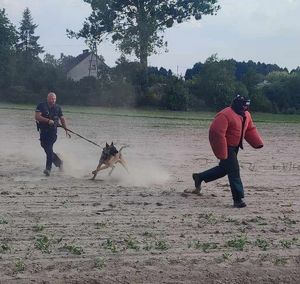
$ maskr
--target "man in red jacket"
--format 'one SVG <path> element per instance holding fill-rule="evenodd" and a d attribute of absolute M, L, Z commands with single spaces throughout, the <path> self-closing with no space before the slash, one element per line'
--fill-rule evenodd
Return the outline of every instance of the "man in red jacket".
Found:
<path fill-rule="evenodd" d="M 233 100 L 231 106 L 224 109 L 217 114 L 212 123 L 209 130 L 209 141 L 215 156 L 220 160 L 219 165 L 203 172 L 199 173 L 194 173 L 192 176 L 195 183 L 195 190 L 191 192 L 194 193 L 199 194 L 201 189 L 201 181 L 208 182 L 213 181 L 227 175 L 228 177 L 234 203 L 233 206 L 237 208 L 241 208 L 246 206 L 246 204 L 243 200 L 244 196 L 244 191 L 242 182 L 240 176 L 240 171 L 237 156 L 239 148 L 243 149 L 243 138 L 254 148 L 263 148 L 263 142 L 253 122 L 250 114 L 248 111 L 250 103 L 250 100 L 242 96 L 238 95 Z"/>

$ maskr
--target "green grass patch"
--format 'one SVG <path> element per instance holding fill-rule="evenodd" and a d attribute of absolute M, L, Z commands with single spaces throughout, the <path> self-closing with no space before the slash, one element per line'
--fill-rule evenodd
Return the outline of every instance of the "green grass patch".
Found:
<path fill-rule="evenodd" d="M 287 264 L 288 260 L 286 258 L 282 257 L 276 257 L 273 262 L 275 264 L 273 265 L 279 266 L 283 266 Z"/>
<path fill-rule="evenodd" d="M 209 123 L 215 116 L 216 112 L 207 112 L 201 111 L 197 112 L 191 111 L 192 112 L 176 111 L 159 110 L 137 109 L 131 109 L 117 108 L 78 106 L 62 106 L 65 113 L 85 114 L 89 115 L 116 116 L 129 117 L 148 118 L 152 118 L 170 120 L 176 120 L 187 121 L 196 123 L 201 121 Z M 296 114 L 282 114 L 260 113 L 252 113 L 253 118 L 255 122 L 268 123 L 300 123 L 300 115 Z M 34 111 L 35 105 L 20 104 L 16 104 L 0 103 L 0 109 L 12 109 L 28 111 Z"/>
<path fill-rule="evenodd" d="M 281 242 L 279 242 L 282 248 L 289 249 L 294 245 L 297 245 L 298 239 L 296 238 L 291 239 L 293 240 L 288 240 L 284 239 L 279 241 Z"/>
<path fill-rule="evenodd" d="M 282 215 L 284 216 L 279 216 L 278 219 L 282 221 L 288 226 L 293 226 L 293 225 L 297 224 L 297 220 L 293 219 L 292 220 L 289 216 L 285 215 Z"/>
<path fill-rule="evenodd" d="M 2 217 L 0 217 L 0 224 L 8 224 L 8 220 Z"/>
<path fill-rule="evenodd" d="M 202 213 L 198 215 L 200 220 L 199 222 L 201 223 L 204 222 L 209 224 L 214 225 L 218 223 L 218 219 L 217 216 L 216 216 L 212 213 Z"/>
<path fill-rule="evenodd" d="M 77 255 L 81 255 L 83 252 L 83 248 L 75 245 L 73 244 L 65 244 L 63 248 L 67 249 L 71 254 Z"/>
<path fill-rule="evenodd" d="M 50 249 L 51 241 L 49 237 L 45 235 L 41 235 L 37 237 L 35 243 L 35 247 L 40 250 L 44 253 L 50 253 L 51 251 Z"/>
<path fill-rule="evenodd" d="M 227 242 L 227 246 L 234 248 L 234 249 L 239 251 L 243 251 L 245 246 L 247 242 L 247 236 L 237 236 L 235 237 L 233 238 L 235 239 L 230 240 Z"/>
<path fill-rule="evenodd" d="M 40 232 L 44 230 L 45 228 L 45 226 L 41 224 L 37 224 L 33 226 L 33 231 L 36 232 Z"/>
<path fill-rule="evenodd" d="M 23 260 L 21 259 L 17 259 L 17 262 L 16 260 L 15 265 L 16 273 L 20 273 L 24 272 L 25 268 L 25 264 Z"/>
<path fill-rule="evenodd" d="M 99 257 L 95 259 L 94 262 L 94 267 L 100 270 L 101 270 L 106 267 L 105 260 L 102 258 Z"/>
<path fill-rule="evenodd" d="M 270 244 L 267 240 L 258 238 L 257 240 L 256 238 L 255 245 L 258 247 L 262 250 L 265 251 L 269 249 L 270 248 Z"/>
<path fill-rule="evenodd" d="M 272 123 L 300 123 L 300 115 L 298 114 L 281 114 L 263 113 L 253 113 L 252 115 L 253 119 L 255 122 Z"/>
<path fill-rule="evenodd" d="M 252 222 L 258 224 L 256 225 L 263 226 L 268 225 L 268 224 L 265 218 L 260 216 L 256 216 L 255 218 L 252 218 L 247 221 Z"/>
<path fill-rule="evenodd" d="M 188 247 L 192 247 L 196 249 L 200 249 L 204 252 L 207 253 L 211 250 L 216 249 L 218 248 L 218 244 L 213 242 L 201 242 L 198 240 L 193 243 L 194 244 L 189 244 Z"/>
<path fill-rule="evenodd" d="M 167 242 L 168 241 L 162 240 L 157 240 L 155 243 L 154 249 L 155 248 L 157 250 L 163 250 L 161 251 L 167 250 L 171 247 L 170 246 Z"/>
<path fill-rule="evenodd" d="M 129 238 L 124 240 L 126 247 L 126 249 L 132 249 L 138 251 L 140 248 L 139 244 L 138 246 L 138 241 L 130 237 L 127 237 Z"/>
<path fill-rule="evenodd" d="M 102 247 L 105 249 L 110 250 L 114 253 L 116 253 L 118 250 L 117 245 L 115 241 L 110 239 L 107 239 L 106 241 L 102 243 Z"/>
<path fill-rule="evenodd" d="M 5 243 L 0 243 L 0 253 L 4 253 L 8 251 L 12 251 L 11 250 L 10 246 Z"/>

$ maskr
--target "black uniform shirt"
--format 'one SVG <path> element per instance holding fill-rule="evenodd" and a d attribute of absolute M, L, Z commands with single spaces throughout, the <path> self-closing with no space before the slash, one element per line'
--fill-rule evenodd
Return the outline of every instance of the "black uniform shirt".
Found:
<path fill-rule="evenodd" d="M 60 106 L 55 104 L 54 106 L 50 107 L 47 102 L 41 102 L 43 103 L 39 103 L 36 108 L 36 112 L 40 112 L 43 118 L 44 117 L 50 119 L 54 121 L 54 125 L 52 126 L 51 127 L 48 123 L 40 122 L 38 123 L 41 130 L 42 131 L 50 131 L 56 133 L 59 120 L 59 118 L 61 118 L 63 116 L 62 111 Z"/>

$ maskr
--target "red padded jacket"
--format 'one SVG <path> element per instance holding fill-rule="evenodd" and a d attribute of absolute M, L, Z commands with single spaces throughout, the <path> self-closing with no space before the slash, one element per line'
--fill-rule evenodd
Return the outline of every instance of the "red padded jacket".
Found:
<path fill-rule="evenodd" d="M 245 139 L 251 146 L 255 148 L 259 148 L 263 147 L 263 142 L 252 120 L 250 113 L 247 111 L 245 112 L 246 120 L 244 125 L 243 134 L 242 131 L 242 127 L 243 117 L 234 112 L 234 111 L 231 107 L 227 107 L 218 113 L 217 114 L 212 123 L 209 130 L 209 138 L 210 144 L 215 155 L 219 159 L 227 159 L 227 147 L 229 146 L 238 147 L 240 142 L 241 137 Z"/>

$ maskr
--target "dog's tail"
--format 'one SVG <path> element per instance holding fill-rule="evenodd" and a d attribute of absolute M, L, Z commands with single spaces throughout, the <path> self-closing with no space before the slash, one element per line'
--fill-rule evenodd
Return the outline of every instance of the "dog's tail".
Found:
<path fill-rule="evenodd" d="M 129 147 L 129 145 L 125 145 L 121 147 L 119 151 L 120 154 L 122 150 L 123 149 Z"/>

